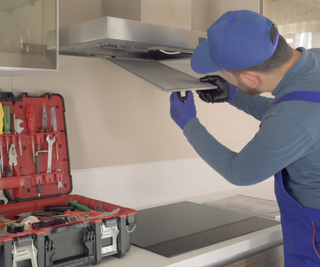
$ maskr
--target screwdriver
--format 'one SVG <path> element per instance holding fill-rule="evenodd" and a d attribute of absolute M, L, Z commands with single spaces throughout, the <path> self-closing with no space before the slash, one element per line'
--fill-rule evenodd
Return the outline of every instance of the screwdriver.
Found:
<path fill-rule="evenodd" d="M 32 105 L 28 105 L 26 111 L 26 115 L 28 123 L 28 129 L 30 134 L 36 133 L 35 132 L 35 115 L 34 106 Z M 32 134 L 32 144 L 33 160 L 35 163 L 35 158 L 34 141 L 34 137 Z"/>
<path fill-rule="evenodd" d="M 69 204 L 74 206 L 78 209 L 89 212 L 93 211 L 92 210 L 86 206 L 82 204 L 80 204 L 76 201 L 78 200 L 72 200 Z"/>
<path fill-rule="evenodd" d="M 2 103 L 0 103 L 0 134 L 3 134 L 3 121 L 4 113 Z"/>
<path fill-rule="evenodd" d="M 15 128 L 15 114 L 11 113 L 10 114 L 10 125 L 11 133 L 14 134 L 16 133 Z"/>
<path fill-rule="evenodd" d="M 3 105 L 4 117 L 3 121 L 4 125 L 4 134 L 11 134 L 10 129 L 10 107 L 7 105 Z M 7 152 L 9 152 L 9 144 L 7 136 L 6 139 Z"/>
<path fill-rule="evenodd" d="M 42 125 L 40 129 L 41 134 L 42 133 L 45 132 L 49 132 L 49 131 L 47 123 L 47 114 L 46 110 L 45 103 L 43 105 L 42 120 Z M 41 150 L 41 144 L 39 141 L 38 146 L 38 151 Z"/>
<path fill-rule="evenodd" d="M 51 120 L 51 124 L 53 128 L 53 132 L 57 132 L 57 125 L 56 114 L 54 106 L 53 108 L 52 106 L 50 110 Z M 57 160 L 59 160 L 58 149 L 58 142 L 55 142 L 56 148 L 56 156 Z"/>

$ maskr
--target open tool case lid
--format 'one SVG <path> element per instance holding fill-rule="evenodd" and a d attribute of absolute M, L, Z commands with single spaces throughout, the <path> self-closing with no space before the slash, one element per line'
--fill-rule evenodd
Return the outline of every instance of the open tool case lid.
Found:
<path fill-rule="evenodd" d="M 57 94 L 45 94 L 41 96 L 29 96 L 26 92 L 16 97 L 11 93 L 2 93 L 0 95 L 0 102 L 3 106 L 10 106 L 11 121 L 10 134 L 4 133 L 0 135 L 0 147 L 4 169 L 0 183 L 0 187 L 6 196 L 11 190 L 12 198 L 7 204 L 18 202 L 58 196 L 69 194 L 72 190 L 72 178 L 70 172 L 70 168 L 65 116 L 65 107 L 63 97 Z M 17 164 L 20 170 L 20 175 L 15 175 L 13 172 L 11 177 L 5 177 L 8 175 L 6 167 L 9 162 L 8 150 L 13 143 L 17 154 Z M 48 143 L 47 138 L 56 139 L 52 146 L 51 172 L 48 172 L 48 151 Z M 55 111 L 56 116 L 57 128 L 54 130 L 51 119 L 51 108 Z M 42 129 L 44 106 L 47 114 L 47 123 L 48 129 Z M 29 106 L 33 106 L 34 114 L 26 114 Z M 38 157 L 39 166 L 37 170 L 35 161 Z M 4 202 L 0 201 L 0 209 Z M 30 124 L 33 118 L 34 125 Z M 6 121 L 6 117 L 4 117 L 4 122 Z M 14 126 L 13 120 L 16 122 Z M 39 150 L 43 152 L 36 152 Z"/>

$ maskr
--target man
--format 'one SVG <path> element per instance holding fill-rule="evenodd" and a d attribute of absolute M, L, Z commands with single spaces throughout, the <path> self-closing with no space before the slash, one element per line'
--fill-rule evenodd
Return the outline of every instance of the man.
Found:
<path fill-rule="evenodd" d="M 207 30 L 208 39 L 197 46 L 192 56 L 191 66 L 196 73 L 204 74 L 221 71 L 227 75 L 231 83 L 216 75 L 206 76 L 199 80 L 213 84 L 218 89 L 197 91 L 199 98 L 208 103 L 227 102 L 261 121 L 260 128 L 252 140 L 237 154 L 218 142 L 197 119 L 192 91 L 188 93 L 185 101 L 180 101 L 177 92 L 170 96 L 172 118 L 180 127 L 190 143 L 201 157 L 214 169 L 230 182 L 236 185 L 249 185 L 256 184 L 275 174 L 275 191 L 280 209 L 284 244 L 285 266 L 290 267 L 320 266 L 320 103 L 320 49 L 307 50 L 303 48 L 292 49 L 278 32 L 276 27 L 272 21 L 254 12 L 244 10 L 226 12 Z M 259 96 L 262 92 L 271 92 L 274 98 Z"/>

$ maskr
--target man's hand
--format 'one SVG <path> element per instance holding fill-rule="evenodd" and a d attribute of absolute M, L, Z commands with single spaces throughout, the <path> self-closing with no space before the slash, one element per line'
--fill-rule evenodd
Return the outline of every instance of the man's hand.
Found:
<path fill-rule="evenodd" d="M 182 130 L 183 130 L 188 121 L 193 118 L 196 117 L 196 111 L 194 101 L 193 92 L 189 91 L 185 93 L 187 94 L 185 102 L 180 101 L 178 97 L 177 92 L 173 92 L 170 97 L 170 105 L 171 103 L 170 111 L 171 117 Z"/>
<path fill-rule="evenodd" d="M 216 75 L 208 75 L 199 79 L 202 82 L 207 82 L 213 85 L 217 86 L 217 88 L 215 89 L 203 90 L 199 90 L 195 91 L 198 93 L 200 99 L 207 103 L 224 102 L 228 100 L 230 92 L 230 84 L 225 79 L 220 76 Z"/>

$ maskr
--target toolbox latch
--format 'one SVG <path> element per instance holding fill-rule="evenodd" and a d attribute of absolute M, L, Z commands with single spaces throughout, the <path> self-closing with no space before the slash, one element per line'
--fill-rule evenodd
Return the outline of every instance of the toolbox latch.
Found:
<path fill-rule="evenodd" d="M 128 216 L 127 218 L 127 222 L 126 229 L 127 233 L 131 233 L 135 230 L 136 226 L 136 217 L 135 215 L 133 216 Z"/>
<path fill-rule="evenodd" d="M 32 237 L 33 236 L 30 235 L 22 237 L 17 237 L 13 242 L 12 255 L 13 253 L 13 267 L 17 267 L 17 263 L 23 261 L 27 260 L 31 260 L 32 267 L 38 267 L 37 262 L 37 255 L 38 251 L 36 247 L 34 246 Z"/>
<path fill-rule="evenodd" d="M 53 256 L 55 253 L 55 247 L 53 241 L 47 236 L 46 235 L 45 244 L 45 258 L 46 266 L 53 267 Z"/>
<path fill-rule="evenodd" d="M 106 220 L 102 223 L 101 228 L 101 232 L 102 236 L 101 237 L 102 241 L 105 239 L 111 239 L 112 243 L 111 245 L 107 246 L 102 246 L 102 250 L 101 251 L 102 257 L 108 256 L 111 255 L 118 253 L 117 246 L 117 239 L 119 232 L 119 230 L 117 226 L 117 222 L 116 219 L 112 219 L 110 220 Z"/>
<path fill-rule="evenodd" d="M 88 263 L 91 263 L 93 258 L 95 254 L 95 238 L 96 240 L 95 234 L 93 230 L 89 228 L 87 228 L 87 230 L 83 238 L 82 244 L 86 247 L 88 254 Z"/>

